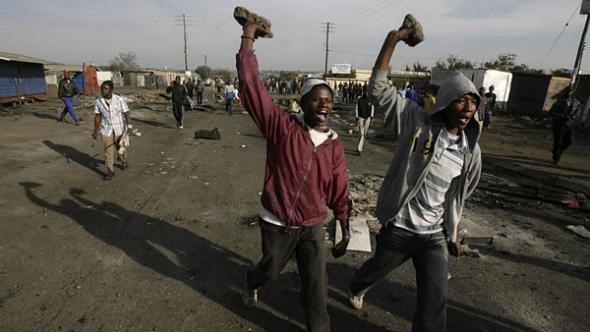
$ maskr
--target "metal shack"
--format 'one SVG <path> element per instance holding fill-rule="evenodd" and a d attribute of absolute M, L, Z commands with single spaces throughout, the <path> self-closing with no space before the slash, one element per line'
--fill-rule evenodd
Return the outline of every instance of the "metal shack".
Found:
<path fill-rule="evenodd" d="M 512 86 L 507 106 L 508 110 L 511 114 L 526 116 L 538 116 L 549 110 L 554 101 L 553 96 L 562 89 L 569 85 L 571 79 L 542 74 L 522 73 L 513 73 Z"/>
<path fill-rule="evenodd" d="M 497 107 L 503 108 L 506 102 L 508 101 L 511 89 L 513 77 L 512 73 L 503 71 L 488 69 L 464 69 L 462 70 L 457 70 L 461 72 L 475 84 L 476 88 L 484 87 L 487 93 L 489 87 L 493 85 L 495 89 L 494 92 L 496 96 Z M 451 70 L 440 70 L 434 69 L 432 72 L 431 84 L 440 86 L 444 81 L 453 71 Z"/>
<path fill-rule="evenodd" d="M 47 87 L 45 79 L 44 66 L 45 61 L 40 59 L 12 53 L 0 52 L 0 104 L 11 103 L 26 99 L 47 99 Z"/>

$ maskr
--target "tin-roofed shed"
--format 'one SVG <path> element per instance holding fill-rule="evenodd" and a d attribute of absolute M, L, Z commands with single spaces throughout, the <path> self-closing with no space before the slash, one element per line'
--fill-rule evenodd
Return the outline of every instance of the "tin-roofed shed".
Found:
<path fill-rule="evenodd" d="M 44 66 L 45 60 L 18 54 L 0 52 L 0 104 L 10 103 L 29 98 L 38 99 L 47 99 L 47 87 L 45 79 Z"/>

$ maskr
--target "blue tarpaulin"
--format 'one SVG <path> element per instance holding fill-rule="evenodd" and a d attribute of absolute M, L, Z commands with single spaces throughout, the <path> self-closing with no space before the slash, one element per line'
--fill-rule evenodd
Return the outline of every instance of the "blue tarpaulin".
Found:
<path fill-rule="evenodd" d="M 47 87 L 45 79 L 44 69 L 42 64 L 11 61 L 4 61 L 0 60 L 0 98 L 5 98 L 42 94 L 47 94 Z M 19 90 L 17 92 L 17 85 Z"/>

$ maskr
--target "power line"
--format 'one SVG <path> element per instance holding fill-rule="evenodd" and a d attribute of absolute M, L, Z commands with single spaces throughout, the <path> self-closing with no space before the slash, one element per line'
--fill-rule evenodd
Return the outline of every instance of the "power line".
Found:
<path fill-rule="evenodd" d="M 356 8 L 348 13 L 339 17 L 339 19 L 343 22 L 355 17 L 356 15 L 360 15 L 373 9 L 378 6 L 382 5 L 384 3 L 391 0 L 377 0 L 370 4 L 364 4 L 357 8 Z"/>
<path fill-rule="evenodd" d="M 581 3 L 575 7 L 575 8 L 570 17 L 557 37 L 550 48 L 541 61 L 538 67 L 541 68 L 547 58 L 553 50 L 557 44 L 559 40 L 563 34 L 576 13 L 581 5 Z"/>
<path fill-rule="evenodd" d="M 392 1 L 389 3 L 386 2 L 376 6 L 370 11 L 358 16 L 354 17 L 353 18 L 346 21 L 343 23 L 349 24 L 355 21 L 357 21 L 368 17 L 373 15 L 394 4 L 395 4 L 395 1 Z"/>
<path fill-rule="evenodd" d="M 174 17 L 178 16 L 178 14 L 173 12 L 170 7 L 172 7 L 172 3 L 168 4 L 163 2 L 163 0 L 157 0 L 156 2 L 162 7 L 171 15 Z"/>

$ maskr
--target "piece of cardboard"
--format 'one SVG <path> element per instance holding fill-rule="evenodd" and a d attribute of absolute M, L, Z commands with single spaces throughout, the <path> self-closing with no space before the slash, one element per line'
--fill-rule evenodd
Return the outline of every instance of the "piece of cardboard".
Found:
<path fill-rule="evenodd" d="M 347 250 L 350 251 L 371 252 L 370 232 L 366 220 L 363 218 L 351 218 L 349 222 L 350 226 L 351 238 Z M 336 243 L 340 242 L 342 238 L 340 223 L 336 221 L 336 233 L 335 235 Z"/>

